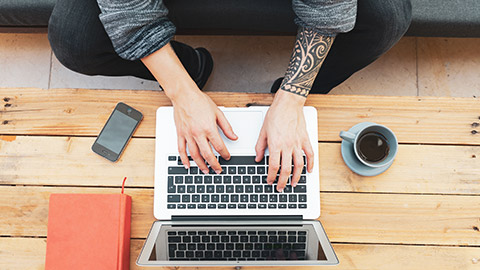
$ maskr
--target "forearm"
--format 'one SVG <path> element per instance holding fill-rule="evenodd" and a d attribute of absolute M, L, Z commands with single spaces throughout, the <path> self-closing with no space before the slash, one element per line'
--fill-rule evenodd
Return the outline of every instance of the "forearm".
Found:
<path fill-rule="evenodd" d="M 166 95 L 173 101 L 174 101 L 180 97 L 188 94 L 184 92 L 197 90 L 200 91 L 195 83 L 191 78 L 176 55 L 170 44 L 168 44 L 150 55 L 141 59 L 145 65 L 155 77 L 162 87 Z"/>
<path fill-rule="evenodd" d="M 280 90 L 296 94 L 303 97 L 307 97 L 309 93 L 322 64 L 330 49 L 334 40 L 334 37 L 324 36 L 312 29 L 306 28 L 300 28 L 297 35 L 295 45 L 285 77 L 280 87 Z"/>

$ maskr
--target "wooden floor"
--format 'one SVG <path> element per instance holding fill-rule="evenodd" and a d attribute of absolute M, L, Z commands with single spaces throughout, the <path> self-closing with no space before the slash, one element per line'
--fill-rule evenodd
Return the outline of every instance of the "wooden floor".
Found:
<path fill-rule="evenodd" d="M 318 108 L 321 202 L 322 213 L 320 218 L 339 258 L 341 264 L 334 269 L 480 269 L 480 100 L 471 98 L 403 97 L 311 95 L 306 104 Z M 159 106 L 171 104 L 162 92 L 154 91 L 132 91 L 69 89 L 0 89 L 0 269 L 44 269 L 49 195 L 53 193 L 118 193 L 124 176 L 128 177 L 126 193 L 133 197 L 132 222 L 131 269 L 140 269 L 134 263 L 153 220 L 153 196 L 155 111 Z M 363 121 L 371 121 L 386 125 L 396 133 L 400 144 L 397 159 L 388 171 L 376 177 L 361 177 L 351 172 L 344 164 L 340 154 L 340 140 L 337 133 Z M 93 153 L 89 148 L 118 101 L 124 101 L 144 113 L 144 119 L 119 163 L 111 163 Z M 273 99 L 269 94 L 220 93 L 208 93 L 219 106 L 269 105 Z"/>

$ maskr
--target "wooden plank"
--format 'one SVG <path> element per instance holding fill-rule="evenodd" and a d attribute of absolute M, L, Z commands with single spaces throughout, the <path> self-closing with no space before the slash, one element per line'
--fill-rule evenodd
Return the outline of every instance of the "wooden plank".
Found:
<path fill-rule="evenodd" d="M 480 245 L 480 214 L 478 210 L 480 206 L 480 196 L 405 195 L 399 194 L 321 193 L 322 214 L 320 218 L 332 242 L 362 243 L 434 244 L 445 245 Z M 0 186 L 0 231 L 2 235 L 21 236 L 46 236 L 48 209 L 48 201 L 50 193 L 117 193 L 121 189 L 99 188 L 22 187 L 18 186 Z M 153 189 L 137 189 L 127 189 L 126 193 L 132 196 L 133 200 L 132 217 L 132 238 L 145 238 L 154 220 L 153 213 Z"/>
<path fill-rule="evenodd" d="M 406 97 L 361 96 L 310 95 L 306 105 L 317 107 L 319 115 L 319 141 L 339 141 L 338 132 L 349 128 L 358 122 L 371 121 L 387 125 L 397 134 L 400 142 L 417 143 L 461 144 L 480 144 L 480 129 L 471 125 L 480 122 L 480 99 L 470 98 Z M 0 134 L 72 135 L 81 135 L 96 136 L 105 122 L 117 102 L 124 101 L 143 112 L 145 117 L 136 134 L 141 137 L 154 137 L 155 111 L 160 106 L 170 105 L 169 101 L 161 91 L 96 90 L 78 89 L 0 89 Z M 269 105 L 272 100 L 272 94 L 232 93 L 208 93 L 219 106 Z M 475 130 L 479 133 L 471 134 Z"/>
<path fill-rule="evenodd" d="M 460 269 L 465 270 L 474 269 L 478 269 L 480 262 L 480 248 L 470 247 L 450 247 L 428 246 L 382 245 L 362 244 L 333 244 L 334 248 L 341 263 L 337 266 L 323 267 L 321 269 L 376 269 L 383 270 L 388 264 L 388 269 L 394 270 L 415 269 L 421 270 L 428 269 Z M 28 269 L 44 269 L 46 242 L 46 238 L 0 238 L 0 268 L 5 270 Z M 145 269 L 135 264 L 137 258 L 143 244 L 143 240 L 139 240 L 133 239 L 131 243 L 130 269 Z M 265 270 L 278 269 L 291 269 L 291 267 L 241 267 L 247 269 L 261 269 Z M 216 270 L 234 270 L 234 267 L 215 267 Z M 304 270 L 311 269 L 315 267 L 295 267 L 295 269 Z M 173 268 L 163 267 L 162 269 L 197 269 L 184 267 L 178 268 Z"/>
<path fill-rule="evenodd" d="M 124 176 L 129 176 L 127 186 L 154 187 L 154 139 L 138 138 L 132 140 L 119 162 L 112 163 L 93 153 L 90 148 L 95 138 L 65 137 L 46 137 L 4 136 L 0 141 L 0 184 L 48 185 L 103 186 L 119 186 Z M 388 192 L 409 193 L 480 194 L 480 146 L 400 145 L 396 161 L 388 171 L 376 177 L 362 177 L 349 170 L 345 165 L 341 156 L 339 143 L 319 143 L 319 158 L 321 186 L 322 191 Z"/>

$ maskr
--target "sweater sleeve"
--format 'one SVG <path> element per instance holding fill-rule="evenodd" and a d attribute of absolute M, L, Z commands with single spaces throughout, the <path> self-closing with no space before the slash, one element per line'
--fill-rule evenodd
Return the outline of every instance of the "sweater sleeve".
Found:
<path fill-rule="evenodd" d="M 297 17 L 294 22 L 301 27 L 311 28 L 326 36 L 334 36 L 339 33 L 343 33 L 352 30 L 355 24 L 357 8 L 357 0 L 292 0 L 293 9 Z"/>
<path fill-rule="evenodd" d="M 136 60 L 147 56 L 151 54 L 164 46 L 173 38 L 176 29 L 172 22 L 167 18 L 168 10 L 162 0 L 97 0 L 101 11 L 99 17 L 105 29 L 113 44 L 115 51 L 123 58 L 129 60 Z"/>

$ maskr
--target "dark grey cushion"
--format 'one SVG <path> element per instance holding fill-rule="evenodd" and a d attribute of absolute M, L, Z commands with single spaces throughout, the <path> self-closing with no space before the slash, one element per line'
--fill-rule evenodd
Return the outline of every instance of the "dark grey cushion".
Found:
<path fill-rule="evenodd" d="M 48 24 L 48 20 L 55 4 L 56 0 L 0 0 L 0 26 L 45 26 Z"/>
<path fill-rule="evenodd" d="M 413 9 L 412 16 L 412 23 L 406 35 L 419 36 L 446 37 L 480 37 L 480 0 L 411 0 Z"/>

